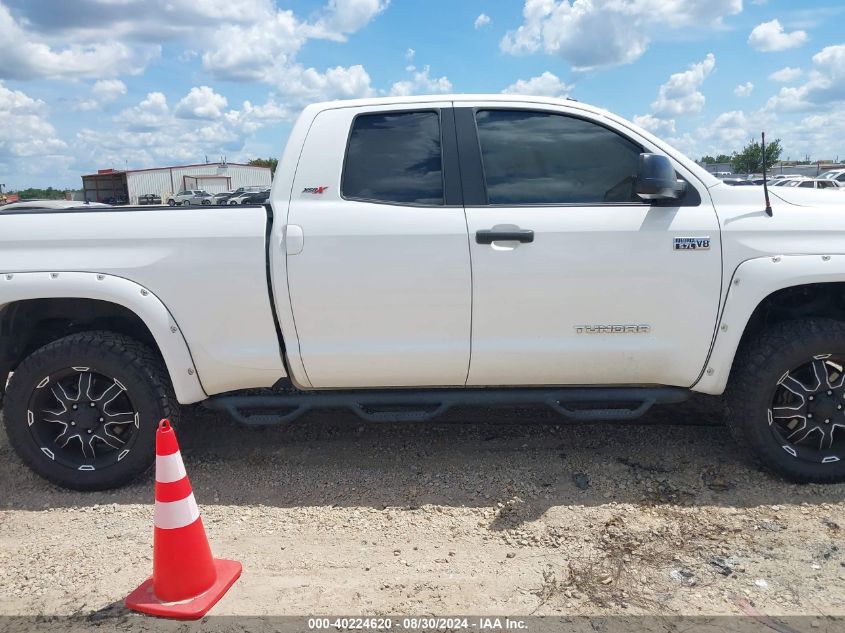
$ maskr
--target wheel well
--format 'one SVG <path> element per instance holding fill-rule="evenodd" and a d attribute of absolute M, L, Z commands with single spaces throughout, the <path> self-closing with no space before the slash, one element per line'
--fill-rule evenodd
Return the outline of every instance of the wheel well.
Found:
<path fill-rule="evenodd" d="M 806 317 L 825 317 L 845 322 L 845 282 L 829 282 L 790 287 L 779 290 L 766 297 L 755 309 L 747 324 L 740 343 L 740 350 L 765 329 L 780 322 Z"/>
<path fill-rule="evenodd" d="M 0 309 L 0 396 L 4 392 L 9 373 L 13 371 L 21 361 L 36 350 L 53 341 L 68 335 L 88 330 L 106 330 L 126 335 L 143 342 L 160 355 L 160 351 L 154 338 L 147 326 L 134 312 L 120 305 L 105 301 L 73 298 L 50 298 L 20 301 L 9 304 Z"/>

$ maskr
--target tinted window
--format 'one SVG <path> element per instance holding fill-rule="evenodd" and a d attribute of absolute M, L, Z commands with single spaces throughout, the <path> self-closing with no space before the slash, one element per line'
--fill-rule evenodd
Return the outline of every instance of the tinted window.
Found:
<path fill-rule="evenodd" d="M 402 203 L 431 204 L 443 204 L 443 190 L 439 115 L 434 112 L 410 112 L 402 113 L 363 115 L 356 117 L 350 136 L 344 168 L 342 191 L 344 197 Z"/>
<path fill-rule="evenodd" d="M 491 110 L 478 112 L 476 116 L 489 202 L 494 204 L 642 202 L 633 192 L 639 154 L 643 151 L 641 147 L 608 129 L 590 122 L 567 116 L 537 112 Z"/>

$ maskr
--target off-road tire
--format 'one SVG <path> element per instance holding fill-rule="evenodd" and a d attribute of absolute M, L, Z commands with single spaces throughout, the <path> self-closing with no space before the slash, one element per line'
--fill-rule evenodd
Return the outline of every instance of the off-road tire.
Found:
<path fill-rule="evenodd" d="M 178 422 L 179 407 L 161 358 L 148 347 L 131 337 L 106 331 L 91 331 L 70 335 L 50 343 L 31 354 L 16 368 L 9 383 L 5 401 L 4 420 L 9 442 L 24 462 L 39 475 L 60 486 L 83 491 L 111 489 L 124 485 L 147 471 L 155 460 L 155 435 L 158 422 L 163 418 L 169 418 L 174 424 Z M 103 375 L 120 382 L 132 396 L 138 422 L 131 450 L 117 462 L 97 470 L 79 470 L 57 462 L 44 453 L 28 427 L 28 408 L 30 399 L 44 378 L 64 369 L 81 367 L 92 368 Z"/>
<path fill-rule="evenodd" d="M 809 318 L 780 323 L 764 331 L 739 350 L 725 395 L 727 424 L 741 451 L 750 456 L 764 467 L 790 480 L 801 483 L 832 483 L 845 481 L 845 449 L 841 459 L 827 463 L 809 460 L 791 454 L 772 431 L 769 416 L 775 389 L 784 375 L 820 355 L 831 354 L 845 355 L 845 323 L 827 318 Z M 837 446 L 841 446 L 842 436 L 835 436 Z M 845 435 L 845 428 L 834 431 Z M 842 420 L 845 424 L 845 411 Z"/>

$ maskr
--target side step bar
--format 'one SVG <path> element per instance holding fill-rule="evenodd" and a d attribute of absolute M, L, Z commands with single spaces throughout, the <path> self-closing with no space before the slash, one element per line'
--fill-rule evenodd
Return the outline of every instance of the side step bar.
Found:
<path fill-rule="evenodd" d="M 284 394 L 215 396 L 202 403 L 207 407 L 226 412 L 242 424 L 257 426 L 283 424 L 292 421 L 314 408 L 349 408 L 362 419 L 373 422 L 405 422 L 426 421 L 436 418 L 455 406 L 493 406 L 546 405 L 566 417 L 578 421 L 603 420 L 629 420 L 639 418 L 653 405 L 683 402 L 690 397 L 690 390 L 676 387 L 646 388 L 589 388 L 439 389 L 360 391 L 327 391 Z"/>

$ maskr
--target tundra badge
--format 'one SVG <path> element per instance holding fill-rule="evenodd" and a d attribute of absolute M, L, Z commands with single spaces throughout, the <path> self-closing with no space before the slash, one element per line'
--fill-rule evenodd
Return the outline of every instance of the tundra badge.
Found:
<path fill-rule="evenodd" d="M 704 237 L 674 237 L 674 250 L 710 250 L 710 236 L 706 236 Z"/>

